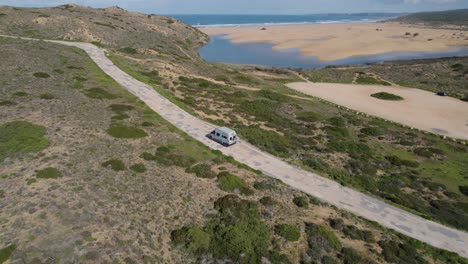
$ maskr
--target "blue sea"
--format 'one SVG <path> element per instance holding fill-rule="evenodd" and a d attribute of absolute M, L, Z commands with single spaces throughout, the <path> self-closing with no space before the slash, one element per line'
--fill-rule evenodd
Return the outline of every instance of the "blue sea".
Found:
<path fill-rule="evenodd" d="M 342 23 L 363 22 L 373 22 L 385 20 L 403 15 L 400 13 L 358 13 L 354 14 L 321 14 L 299 15 L 169 15 L 177 19 L 195 27 L 231 27 L 240 26 L 283 25 L 306 24 Z"/>
<path fill-rule="evenodd" d="M 302 56 L 297 49 L 281 50 L 274 50 L 272 43 L 234 43 L 222 35 L 211 35 L 211 41 L 199 50 L 200 55 L 205 61 L 214 62 L 257 65 L 277 67 L 300 68 L 321 68 L 333 65 L 361 65 L 369 63 L 378 63 L 386 61 L 449 57 L 460 56 L 468 56 L 468 47 L 454 47 L 446 51 L 426 52 L 393 52 L 368 56 L 350 57 L 335 61 L 320 61 L 315 56 L 308 57 Z M 280 25 L 313 24 L 342 23 L 358 23 L 382 21 L 400 16 L 405 14 L 373 13 L 361 13 L 359 14 L 327 14 L 305 15 L 171 15 L 175 18 L 193 26 L 201 28 L 206 27 L 254 27 Z"/>

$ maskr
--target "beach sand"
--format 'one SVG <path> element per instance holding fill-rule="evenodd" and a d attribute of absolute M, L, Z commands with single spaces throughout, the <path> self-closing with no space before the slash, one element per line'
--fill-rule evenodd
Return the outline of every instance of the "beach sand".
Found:
<path fill-rule="evenodd" d="M 318 83 L 290 83 L 289 87 L 300 92 L 320 98 L 351 109 L 389 120 L 422 130 L 454 138 L 468 140 L 468 103 L 462 101 L 454 98 L 437 96 L 433 93 L 418 89 L 395 86 L 359 85 L 349 84 Z M 398 95 L 405 99 L 401 101 L 385 101 L 371 97 L 370 95 L 378 92 L 386 92 Z"/>
<path fill-rule="evenodd" d="M 235 43 L 258 42 L 269 42 L 274 44 L 274 49 L 279 50 L 296 48 L 305 56 L 316 56 L 323 61 L 331 61 L 356 56 L 372 55 L 390 52 L 446 51 L 453 46 L 468 46 L 468 31 L 452 29 L 436 29 L 397 23 L 392 23 L 365 23 L 331 24 L 295 25 L 279 26 L 268 26 L 265 31 L 258 27 L 207 28 L 199 29 L 207 34 L 212 35 L 224 34 Z"/>

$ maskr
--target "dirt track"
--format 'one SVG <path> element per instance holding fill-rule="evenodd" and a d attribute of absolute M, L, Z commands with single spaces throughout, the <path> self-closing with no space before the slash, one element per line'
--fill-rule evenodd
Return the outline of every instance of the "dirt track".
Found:
<path fill-rule="evenodd" d="M 399 123 L 422 130 L 450 137 L 461 139 L 468 140 L 468 103 L 454 98 L 437 96 L 433 93 L 413 88 L 372 85 L 338 84 L 326 83 L 305 83 L 301 82 L 288 84 L 289 87 L 305 94 L 311 95 L 352 109 Z M 386 92 L 398 95 L 405 99 L 401 101 L 387 101 L 371 97 L 370 95 L 378 92 Z"/>

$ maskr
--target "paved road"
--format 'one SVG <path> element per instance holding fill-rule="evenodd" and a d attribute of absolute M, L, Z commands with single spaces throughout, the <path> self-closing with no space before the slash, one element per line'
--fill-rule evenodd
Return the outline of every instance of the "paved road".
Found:
<path fill-rule="evenodd" d="M 200 142 L 213 149 L 219 150 L 239 161 L 270 176 L 281 180 L 288 185 L 352 213 L 373 221 L 411 237 L 423 241 L 436 247 L 455 252 L 464 257 L 468 257 L 468 233 L 451 228 L 429 221 L 397 208 L 357 191 L 342 186 L 335 182 L 287 163 L 278 158 L 266 153 L 243 141 L 233 147 L 225 148 L 205 137 L 205 135 L 216 127 L 189 114 L 159 94 L 151 87 L 135 79 L 119 69 L 105 56 L 104 52 L 92 44 L 71 42 L 53 41 L 53 42 L 80 48 L 86 51 L 102 70 L 164 118 Z"/>

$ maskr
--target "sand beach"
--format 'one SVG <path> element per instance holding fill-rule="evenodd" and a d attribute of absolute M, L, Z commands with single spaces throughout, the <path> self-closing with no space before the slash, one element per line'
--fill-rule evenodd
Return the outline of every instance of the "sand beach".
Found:
<path fill-rule="evenodd" d="M 357 56 L 373 55 L 391 52 L 445 51 L 455 46 L 468 46 L 468 32 L 461 29 L 438 29 L 392 22 L 376 22 L 374 23 L 322 24 L 294 25 L 288 25 L 261 27 L 232 27 L 210 28 L 200 28 L 205 33 L 211 35 L 219 35 L 223 34 L 234 43 L 265 42 L 273 43 L 275 50 L 298 49 L 303 56 L 315 56 L 324 61 L 332 61 Z"/>

